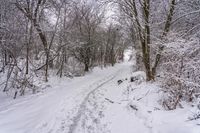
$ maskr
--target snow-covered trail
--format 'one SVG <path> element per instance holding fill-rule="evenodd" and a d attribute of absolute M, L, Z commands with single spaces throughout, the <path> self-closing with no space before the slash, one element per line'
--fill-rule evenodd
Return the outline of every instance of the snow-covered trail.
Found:
<path fill-rule="evenodd" d="M 138 123 L 138 120 L 132 119 L 132 117 L 127 111 L 127 107 L 126 109 L 127 103 L 127 97 L 124 97 L 123 93 L 125 93 L 122 91 L 126 90 L 126 86 L 129 82 L 130 75 L 133 70 L 133 66 L 127 62 L 124 66 L 119 72 L 119 73 L 100 88 L 95 90 L 95 93 L 92 93 L 87 100 L 88 101 L 84 104 L 85 106 L 84 112 L 81 117 L 74 133 L 127 133 L 131 133 L 141 131 L 139 132 L 145 131 L 146 133 L 150 133 L 150 130 L 143 124 L 145 123 Z M 117 83 L 118 79 L 123 81 L 122 86 Z M 140 126 L 139 128 L 135 128 L 135 126 Z"/>
<path fill-rule="evenodd" d="M 0 133 L 52 133 L 73 132 L 79 120 L 81 114 L 84 109 L 84 105 L 88 97 L 98 88 L 105 84 L 112 79 L 121 71 L 127 68 L 127 64 L 119 64 L 115 67 L 109 68 L 103 70 L 97 69 L 93 72 L 83 77 L 77 78 L 70 80 L 63 80 L 53 78 L 49 81 L 52 88 L 46 90 L 46 92 L 37 95 L 29 96 L 10 101 L 10 100 L 0 103 Z"/>
<path fill-rule="evenodd" d="M 172 111 L 166 111 L 159 102 L 162 98 L 164 96 L 158 85 L 147 82 L 130 82 L 130 77 L 138 74 L 142 75 L 142 72 L 133 72 L 133 66 L 126 64 L 113 79 L 108 82 L 102 86 L 93 93 L 91 93 L 87 100 L 84 104 L 84 109 L 81 114 L 75 128 L 72 133 L 176 133 L 200 133 L 200 127 L 199 125 L 200 121 L 187 121 L 189 116 L 191 115 L 192 108 L 187 106 L 181 109 L 177 109 Z M 122 84 L 117 84 L 117 80 L 123 80 Z"/>
<path fill-rule="evenodd" d="M 83 77 L 76 78 L 69 80 L 70 79 L 51 78 L 49 85 L 53 87 L 44 90 L 44 92 L 33 95 L 28 95 L 24 97 L 19 97 L 15 100 L 5 99 L 0 104 L 0 133 L 141 133 L 175 133 L 173 132 L 182 133 L 199 133 L 200 129 L 200 120 L 189 122 L 187 118 L 191 115 L 193 108 L 187 105 L 183 108 L 178 109 L 171 111 L 167 111 L 163 109 L 161 104 L 159 104 L 159 100 L 164 96 L 160 90 L 161 88 L 154 83 L 142 82 L 130 82 L 130 77 L 138 74 L 142 75 L 143 72 L 133 72 L 133 64 L 126 62 L 121 64 L 101 70 L 100 68 L 95 68 L 92 73 L 90 73 Z M 116 82 L 120 80 L 124 81 L 120 84 Z"/>

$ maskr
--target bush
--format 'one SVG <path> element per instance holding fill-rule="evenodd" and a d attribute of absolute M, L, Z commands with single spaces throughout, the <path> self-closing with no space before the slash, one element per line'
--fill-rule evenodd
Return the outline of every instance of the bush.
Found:
<path fill-rule="evenodd" d="M 162 85 L 167 96 L 163 101 L 163 106 L 170 110 L 175 109 L 176 109 L 177 105 L 180 105 L 180 101 L 184 101 L 189 102 L 195 101 L 199 96 L 200 89 L 200 45 L 198 41 L 198 39 L 192 39 L 188 40 L 182 39 L 177 39 L 177 41 L 174 41 L 170 43 L 165 44 L 165 49 L 163 52 L 161 63 L 159 67 L 159 79 L 161 79 Z"/>

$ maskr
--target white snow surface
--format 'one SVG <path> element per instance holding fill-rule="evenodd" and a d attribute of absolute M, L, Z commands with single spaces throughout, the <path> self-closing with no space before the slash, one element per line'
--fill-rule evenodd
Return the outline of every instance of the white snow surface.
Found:
<path fill-rule="evenodd" d="M 132 64 L 127 62 L 121 64 L 117 64 L 115 67 L 111 67 L 104 69 L 96 68 L 90 73 L 82 77 L 71 79 L 62 79 L 54 77 L 50 77 L 49 87 L 44 91 L 34 95 L 27 95 L 23 97 L 19 97 L 14 100 L 8 97 L 1 92 L 0 95 L 0 133 L 200 133 L 200 120 L 188 121 L 188 117 L 195 113 L 196 108 L 185 104 L 184 108 L 171 111 L 165 111 L 160 104 L 159 101 L 164 96 L 158 85 L 144 82 L 140 83 L 137 82 L 133 83 L 130 82 L 130 76 L 142 73 L 142 72 L 133 73 L 132 71 L 134 68 Z M 122 84 L 118 84 L 117 80 L 122 80 Z"/>

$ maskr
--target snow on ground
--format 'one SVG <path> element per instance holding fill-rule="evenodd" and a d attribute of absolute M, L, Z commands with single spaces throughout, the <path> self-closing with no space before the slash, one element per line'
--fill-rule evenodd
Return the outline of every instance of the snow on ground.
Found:
<path fill-rule="evenodd" d="M 116 78 L 105 85 L 91 95 L 87 103 L 87 108 L 84 113 L 80 122 L 79 127 L 76 131 L 78 133 L 127 133 L 200 133 L 200 120 L 196 121 L 188 121 L 188 117 L 190 117 L 195 109 L 186 105 L 183 109 L 179 109 L 171 111 L 165 111 L 159 103 L 160 99 L 162 99 L 163 95 L 159 88 L 157 84 L 146 83 L 138 84 L 138 82 L 132 83 L 128 80 L 124 80 L 129 77 L 132 75 L 138 75 L 139 73 L 144 74 L 141 72 L 131 73 L 131 68 L 125 67 Z M 123 79 L 123 81 L 120 85 L 116 84 L 118 79 Z"/>
<path fill-rule="evenodd" d="M 62 79 L 53 77 L 51 78 L 47 89 L 40 93 L 33 95 L 28 95 L 23 97 L 19 97 L 15 100 L 8 98 L 3 94 L 0 93 L 0 99 L 2 99 L 0 106 L 0 133 L 200 133 L 200 120 L 192 121 L 188 121 L 188 117 L 191 116 L 194 111 L 196 111 L 195 107 L 190 107 L 189 105 L 185 105 L 183 109 L 179 109 L 171 111 L 165 111 L 159 103 L 159 100 L 162 99 L 163 95 L 158 85 L 150 83 L 140 82 L 130 82 L 130 76 L 138 76 L 140 80 L 144 80 L 143 72 L 137 72 L 133 73 L 134 68 L 132 64 L 127 62 L 101 70 L 100 68 L 95 68 L 92 73 L 87 74 L 86 76 L 72 79 Z M 118 84 L 117 80 L 122 80 L 122 84 Z"/>
<path fill-rule="evenodd" d="M 102 70 L 99 68 L 94 69 L 93 72 L 83 77 L 76 78 L 69 80 L 70 79 L 51 78 L 49 84 L 49 88 L 45 90 L 41 93 L 35 95 L 22 97 L 18 97 L 18 99 L 14 100 L 10 98 L 6 98 L 5 94 L 1 94 L 2 97 L 0 99 L 3 99 L 0 105 L 0 133 L 48 133 L 53 132 L 57 133 L 62 132 L 67 132 L 74 129 L 70 127 L 76 126 L 76 121 L 79 120 L 79 117 L 76 117 L 78 112 L 80 109 L 80 105 L 84 104 L 84 100 L 86 101 L 89 93 L 118 74 L 121 69 L 125 69 L 123 65 L 119 64 L 113 68 L 109 68 Z"/>
<path fill-rule="evenodd" d="M 77 129 L 75 133 L 142 133 L 200 133 L 200 120 L 194 121 L 188 121 L 188 117 L 195 113 L 195 107 L 193 108 L 187 105 L 185 105 L 183 109 L 179 109 L 171 111 L 164 110 L 159 102 L 162 98 L 163 94 L 157 84 L 147 83 L 143 82 L 143 83 L 138 82 L 130 83 L 128 79 L 132 76 L 142 76 L 145 74 L 143 72 L 139 72 L 131 73 L 131 67 L 127 65 L 120 73 L 120 74 L 108 83 L 103 86 L 89 97 L 84 114 L 82 116 Z M 124 81 L 118 85 L 117 80 L 121 79 Z"/>

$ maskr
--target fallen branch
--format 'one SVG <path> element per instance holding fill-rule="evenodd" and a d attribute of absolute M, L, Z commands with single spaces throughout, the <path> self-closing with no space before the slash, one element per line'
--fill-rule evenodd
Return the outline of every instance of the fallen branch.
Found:
<path fill-rule="evenodd" d="M 193 115 L 193 116 L 188 118 L 188 121 L 192 121 L 195 120 L 200 119 L 200 112 L 198 112 L 198 113 Z"/>
<path fill-rule="evenodd" d="M 134 110 L 138 111 L 138 108 L 134 105 L 130 105 L 130 107 Z"/>
<path fill-rule="evenodd" d="M 144 96 L 140 98 L 137 99 L 137 101 L 141 100 L 142 99 L 146 96 L 147 96 L 150 91 L 149 89 Z"/>
<path fill-rule="evenodd" d="M 107 98 L 104 99 L 111 103 L 113 103 L 115 102 Z"/>

